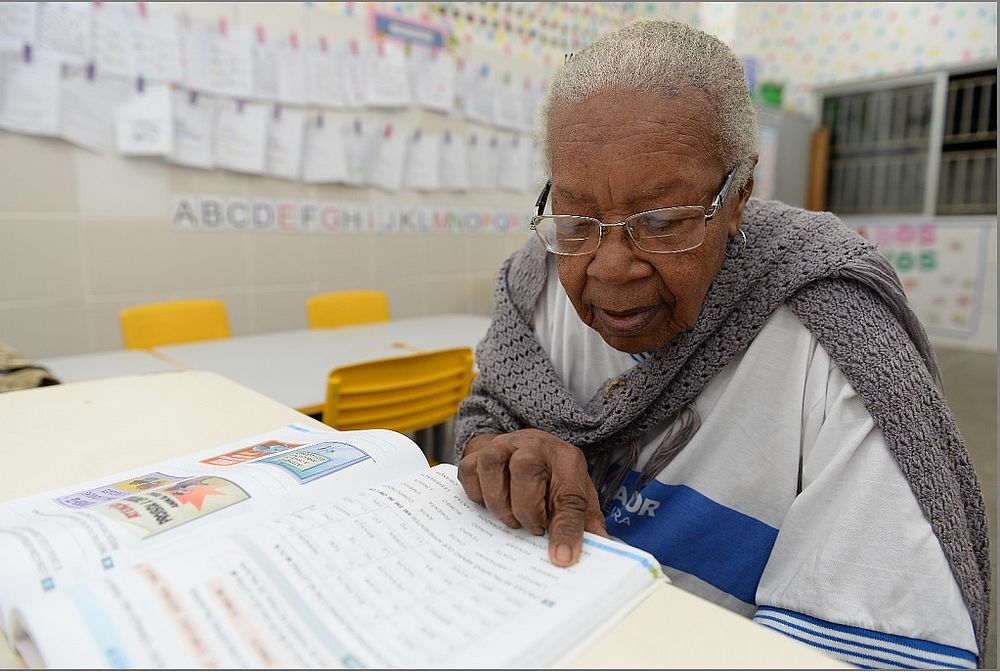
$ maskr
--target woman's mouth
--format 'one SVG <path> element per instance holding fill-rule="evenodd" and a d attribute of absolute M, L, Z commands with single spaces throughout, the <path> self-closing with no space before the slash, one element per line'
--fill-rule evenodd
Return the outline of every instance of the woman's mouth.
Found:
<path fill-rule="evenodd" d="M 594 311 L 596 315 L 608 331 L 619 336 L 625 336 L 634 335 L 643 331 L 652 321 L 655 316 L 657 308 L 656 306 L 641 307 L 624 311 L 612 311 L 594 306 Z"/>

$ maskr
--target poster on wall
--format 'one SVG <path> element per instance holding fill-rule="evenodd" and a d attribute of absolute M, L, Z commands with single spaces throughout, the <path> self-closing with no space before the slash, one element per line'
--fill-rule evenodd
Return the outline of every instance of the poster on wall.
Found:
<path fill-rule="evenodd" d="M 957 218 L 891 218 L 851 219 L 850 223 L 858 232 L 876 245 L 892 264 L 901 280 L 911 306 L 923 324 L 929 335 L 968 339 L 975 337 L 979 327 L 987 269 L 987 257 L 990 229 L 996 225 L 996 219 L 981 217 Z"/>

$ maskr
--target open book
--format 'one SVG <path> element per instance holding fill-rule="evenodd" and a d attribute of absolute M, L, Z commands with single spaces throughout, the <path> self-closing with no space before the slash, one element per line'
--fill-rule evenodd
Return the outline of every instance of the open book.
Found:
<path fill-rule="evenodd" d="M 0 504 L 0 614 L 6 635 L 30 667 L 102 667 L 285 667 L 538 667 L 556 664 L 600 628 L 663 581 L 658 563 L 648 553 L 588 534 L 580 563 L 565 570 L 549 564 L 546 538 L 507 528 L 466 497 L 450 464 L 429 468 L 419 448 L 405 436 L 386 430 L 323 432 L 294 425 L 201 453 L 68 488 Z"/>

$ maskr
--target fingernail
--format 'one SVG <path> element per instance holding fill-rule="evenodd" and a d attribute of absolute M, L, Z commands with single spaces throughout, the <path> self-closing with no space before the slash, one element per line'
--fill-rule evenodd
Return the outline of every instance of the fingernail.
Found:
<path fill-rule="evenodd" d="M 555 558 L 557 562 L 562 565 L 567 565 L 571 562 L 572 556 L 572 551 L 570 546 L 566 544 L 559 544 L 556 548 Z"/>

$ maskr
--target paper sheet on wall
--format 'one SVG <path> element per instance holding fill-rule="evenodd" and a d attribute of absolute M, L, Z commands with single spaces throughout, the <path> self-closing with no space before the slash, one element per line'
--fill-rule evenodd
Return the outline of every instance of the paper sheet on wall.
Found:
<path fill-rule="evenodd" d="M 59 136 L 67 141 L 95 152 L 109 152 L 114 146 L 113 110 L 131 95 L 131 85 L 123 80 L 98 76 L 89 77 L 87 71 L 75 69 L 65 75 L 62 82 L 60 124 Z"/>
<path fill-rule="evenodd" d="M 98 71 L 104 75 L 116 76 L 124 78 L 132 78 L 137 72 L 134 52 L 133 29 L 132 23 L 136 17 L 132 3 L 108 3 L 95 4 L 92 16 L 93 24 L 93 37 L 94 61 Z"/>
<path fill-rule="evenodd" d="M 469 173 L 467 145 L 464 140 L 454 135 L 449 131 L 443 133 L 440 156 L 440 175 L 441 189 L 449 191 L 466 191 L 469 187 Z"/>
<path fill-rule="evenodd" d="M 429 53 L 424 51 L 411 54 L 411 81 L 413 86 L 414 102 L 421 107 L 442 112 L 451 112 L 454 108 L 455 102 L 456 68 L 454 60 L 449 54 L 442 52 Z"/>
<path fill-rule="evenodd" d="M 531 133 L 535 131 L 539 108 L 543 101 L 548 88 L 547 82 L 534 83 L 530 78 L 525 78 L 523 88 L 523 92 L 520 98 L 522 107 L 521 118 L 521 130 Z"/>
<path fill-rule="evenodd" d="M 204 169 L 211 169 L 214 165 L 214 142 L 216 103 L 212 98 L 182 89 L 178 89 L 173 92 L 174 131 L 174 148 L 166 159 L 175 164 Z"/>
<path fill-rule="evenodd" d="M 369 106 L 387 108 L 406 107 L 411 101 L 409 75 L 406 55 L 402 47 L 394 43 L 382 42 L 378 47 L 367 50 L 364 56 L 365 67 L 366 101 Z"/>
<path fill-rule="evenodd" d="M 57 135 L 59 128 L 59 118 L 62 64 L 54 57 L 36 53 L 28 62 L 20 54 L 3 54 L 0 58 L 0 128 L 21 133 L 37 135 Z"/>
<path fill-rule="evenodd" d="M 498 158 L 498 140 L 495 135 L 487 141 L 474 133 L 470 137 L 468 149 L 470 174 L 470 188 L 474 190 L 494 190 L 497 186 Z"/>
<path fill-rule="evenodd" d="M 441 185 L 440 175 L 441 139 L 439 135 L 418 130 L 410 136 L 405 154 L 406 160 L 403 181 L 404 188 L 420 191 L 431 191 L 438 190 Z"/>
<path fill-rule="evenodd" d="M 0 52 L 6 52 L 10 51 L 19 52 L 25 44 L 36 44 L 37 9 L 38 3 L 32 2 L 0 2 Z"/>
<path fill-rule="evenodd" d="M 171 92 L 170 86 L 166 84 L 149 83 L 144 86 L 142 91 L 134 89 L 126 100 L 117 106 L 114 111 L 116 143 L 119 152 L 128 156 L 166 156 L 173 151 L 173 120 Z"/>
<path fill-rule="evenodd" d="M 355 120 L 354 124 L 343 134 L 345 152 L 346 172 L 345 183 L 351 186 L 365 186 L 369 184 L 369 176 L 375 145 L 379 138 L 374 131 L 363 127 L 360 120 Z"/>
<path fill-rule="evenodd" d="M 364 108 L 367 104 L 367 95 L 365 81 L 365 69 L 363 59 L 359 52 L 346 49 L 338 53 L 342 58 L 342 62 L 345 74 L 345 97 L 350 108 L 355 109 Z"/>
<path fill-rule="evenodd" d="M 92 3 L 86 2 L 77 3 L 69 2 L 45 2 L 39 4 L 37 23 L 37 38 L 39 50 L 52 51 L 61 61 L 81 65 L 89 60 L 91 52 L 91 19 Z"/>
<path fill-rule="evenodd" d="M 253 44 L 254 88 L 253 99 L 272 102 L 277 100 L 277 59 L 274 46 L 270 42 L 258 40 Z"/>
<path fill-rule="evenodd" d="M 277 87 L 277 100 L 286 104 L 301 105 L 307 103 L 307 84 L 305 59 L 302 50 L 285 43 L 278 46 L 275 50 L 276 75 Z"/>
<path fill-rule="evenodd" d="M 495 86 L 492 98 L 492 114 L 493 124 L 502 128 L 513 130 L 521 129 L 524 124 L 523 117 L 524 111 L 523 98 L 514 83 L 513 78 L 508 75 L 503 82 L 499 83 Z"/>
<path fill-rule="evenodd" d="M 269 115 L 272 108 L 268 105 L 252 103 L 241 103 L 231 100 L 221 100 L 216 118 L 215 141 L 215 162 L 217 166 L 235 171 L 261 174 L 265 173 Z"/>
<path fill-rule="evenodd" d="M 309 183 L 338 183 L 347 181 L 346 147 L 344 141 L 344 130 L 320 112 L 311 117 L 307 125 L 305 147 L 303 162 L 303 180 Z"/>
<path fill-rule="evenodd" d="M 407 140 L 405 136 L 390 125 L 386 126 L 374 145 L 368 177 L 369 184 L 386 191 L 395 192 L 401 189 L 406 157 Z"/>
<path fill-rule="evenodd" d="M 254 67 L 252 51 L 252 36 L 248 27 L 230 26 L 224 35 L 216 28 L 196 23 L 181 31 L 185 70 L 185 81 L 188 88 L 230 97 L 241 98 L 252 96 L 254 89 L 253 81 Z"/>
<path fill-rule="evenodd" d="M 348 80 L 348 73 L 343 60 L 337 57 L 336 53 L 327 49 L 317 48 L 310 48 L 306 54 L 307 96 L 309 103 L 324 107 L 338 109 L 346 109 L 350 103 L 350 84 Z M 347 54 L 340 53 L 341 58 Z"/>
<path fill-rule="evenodd" d="M 543 165 L 539 142 L 535 139 L 532 140 L 530 152 L 530 189 L 540 192 L 548 178 L 546 171 Z"/>
<path fill-rule="evenodd" d="M 467 119 L 483 124 L 491 124 L 493 120 L 493 100 L 494 84 L 487 64 L 483 64 L 478 70 L 469 68 L 465 75 L 464 86 L 463 110 Z"/>
<path fill-rule="evenodd" d="M 182 83 L 184 79 L 180 43 L 180 32 L 177 18 L 171 10 L 164 10 L 157 6 L 132 22 L 132 42 L 136 73 L 148 80 L 164 82 Z"/>
<path fill-rule="evenodd" d="M 306 117 L 305 112 L 275 107 L 269 122 L 265 169 L 268 174 L 287 179 L 298 180 L 302 171 L 303 143 Z"/>
<path fill-rule="evenodd" d="M 498 176 L 498 187 L 504 190 L 518 192 L 524 192 L 529 190 L 531 185 L 530 160 L 531 143 L 527 139 L 516 135 L 511 138 L 505 140 L 500 144 Z"/>

